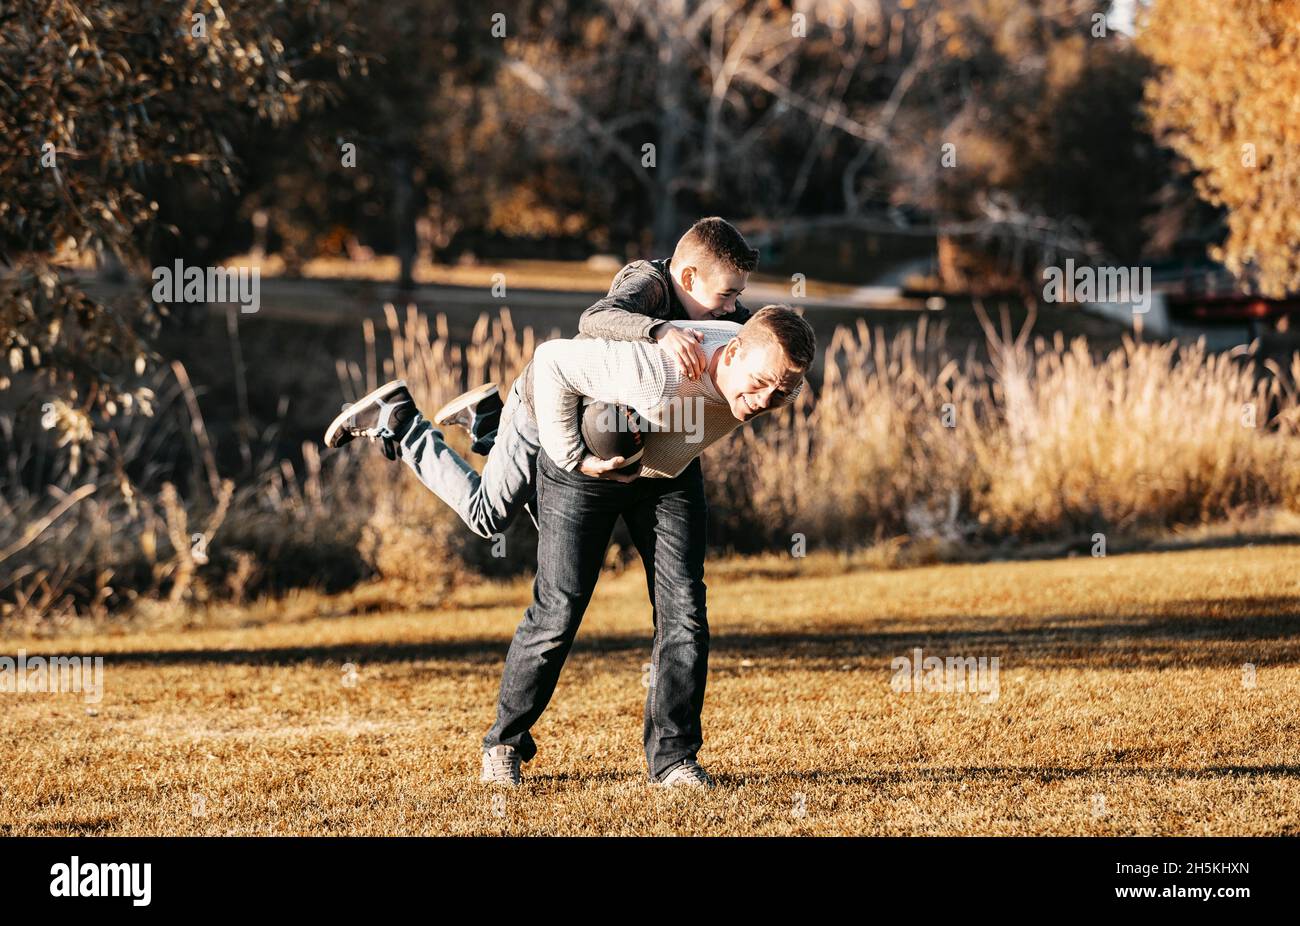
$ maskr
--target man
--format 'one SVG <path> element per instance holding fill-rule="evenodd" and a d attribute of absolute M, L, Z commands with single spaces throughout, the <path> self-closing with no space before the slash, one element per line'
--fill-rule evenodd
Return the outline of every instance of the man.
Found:
<path fill-rule="evenodd" d="M 767 306 L 741 326 L 725 322 L 673 323 L 686 329 L 695 323 L 705 364 L 698 379 L 685 376 L 662 344 L 586 339 L 544 342 L 515 386 L 501 421 L 510 442 L 534 431 L 545 453 L 537 455 L 539 545 L 534 600 L 517 630 L 503 672 L 496 722 L 483 741 L 483 781 L 518 785 L 521 765 L 537 752 L 529 730 L 548 703 L 594 587 L 614 525 L 622 516 L 644 561 L 654 612 L 655 634 L 643 732 L 650 778 L 667 786 L 712 784 L 697 761 L 708 646 L 703 569 L 707 509 L 697 459 L 702 451 L 754 416 L 794 398 L 814 357 L 815 341 L 810 325 L 789 307 Z M 487 499 L 506 497 L 521 479 L 517 450 L 500 441 L 493 447 L 481 478 L 447 447 L 419 414 L 401 382 L 390 385 L 382 400 L 331 428 L 326 442 L 337 444 L 357 435 L 396 442 L 409 465 L 475 529 Z M 645 435 L 639 479 L 612 474 L 622 460 L 598 461 L 584 448 L 579 429 L 579 409 L 583 397 L 631 407 L 652 427 Z M 685 403 L 694 403 L 700 429 L 673 427 L 684 419 Z M 531 424 L 504 426 L 525 412 Z"/>
<path fill-rule="evenodd" d="M 642 736 L 650 779 L 668 786 L 711 786 L 712 781 L 696 759 L 702 744 L 701 716 L 707 671 L 709 637 L 703 579 L 707 513 L 703 481 L 693 464 L 703 450 L 747 421 L 794 396 L 813 359 L 815 340 L 810 326 L 790 308 L 768 305 L 741 327 L 725 322 L 703 323 L 701 346 L 707 362 L 698 381 L 682 377 L 663 349 L 637 343 L 594 340 L 553 341 L 539 346 L 534 361 L 534 401 L 541 445 L 538 468 L 538 567 L 533 600 L 511 643 L 501 684 L 496 722 L 484 739 L 484 781 L 518 785 L 520 761 L 529 761 L 537 751 L 530 730 L 548 703 L 594 588 L 615 523 L 622 516 L 645 566 L 655 629 Z M 579 408 L 583 397 L 631 407 L 652 427 L 645 435 L 639 478 L 626 482 L 592 478 L 580 469 L 588 455 L 579 431 Z M 697 403 L 701 429 L 675 428 L 685 402 Z"/>

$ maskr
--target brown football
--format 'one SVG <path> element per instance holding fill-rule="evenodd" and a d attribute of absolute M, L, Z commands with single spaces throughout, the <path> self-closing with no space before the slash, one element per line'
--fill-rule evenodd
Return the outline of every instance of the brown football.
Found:
<path fill-rule="evenodd" d="M 622 456 L 628 464 L 614 471 L 622 475 L 634 475 L 640 472 L 644 445 L 643 436 L 637 426 L 635 411 L 627 407 L 588 399 L 582 410 L 581 425 L 581 434 L 588 451 L 603 461 Z"/>

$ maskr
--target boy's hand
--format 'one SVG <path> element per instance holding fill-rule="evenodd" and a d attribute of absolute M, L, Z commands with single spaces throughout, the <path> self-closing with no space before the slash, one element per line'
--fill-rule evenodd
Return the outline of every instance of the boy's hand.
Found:
<path fill-rule="evenodd" d="M 612 472 L 627 464 L 625 458 L 621 456 L 615 457 L 609 460 L 603 460 L 589 453 L 579 465 L 580 471 L 589 477 L 607 479 L 622 482 L 632 482 L 637 476 L 620 474 Z"/>
<path fill-rule="evenodd" d="M 674 359 L 683 375 L 690 379 L 699 379 L 705 371 L 707 364 L 701 344 L 703 337 L 703 332 L 693 329 L 684 329 L 668 323 L 663 323 L 651 331 L 652 336 Z"/>

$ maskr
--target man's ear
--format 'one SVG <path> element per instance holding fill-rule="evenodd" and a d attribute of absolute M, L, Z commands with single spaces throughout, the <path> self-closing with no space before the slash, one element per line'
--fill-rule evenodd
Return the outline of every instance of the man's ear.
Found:
<path fill-rule="evenodd" d="M 683 288 L 689 292 L 693 289 L 694 284 L 698 278 L 698 269 L 693 266 L 687 266 L 681 269 L 680 281 Z"/>

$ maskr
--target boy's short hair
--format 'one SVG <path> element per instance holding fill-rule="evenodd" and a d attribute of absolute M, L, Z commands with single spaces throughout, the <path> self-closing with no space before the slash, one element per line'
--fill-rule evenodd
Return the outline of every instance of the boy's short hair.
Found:
<path fill-rule="evenodd" d="M 695 266 L 709 270 L 724 268 L 744 272 L 752 272 L 757 265 L 759 252 L 749 246 L 739 231 L 727 221 L 719 217 L 707 217 L 699 220 L 679 239 L 672 257 L 672 264 L 676 266 Z"/>
<path fill-rule="evenodd" d="M 780 346 L 791 366 L 806 372 L 811 367 L 816 351 L 816 339 L 812 326 L 794 309 L 785 305 L 767 305 L 756 312 L 744 323 L 738 335 L 742 349 L 749 345 L 764 343 L 774 343 Z"/>

